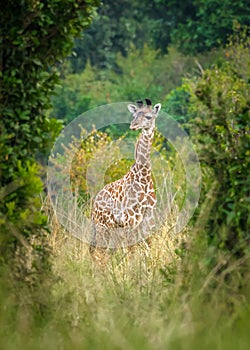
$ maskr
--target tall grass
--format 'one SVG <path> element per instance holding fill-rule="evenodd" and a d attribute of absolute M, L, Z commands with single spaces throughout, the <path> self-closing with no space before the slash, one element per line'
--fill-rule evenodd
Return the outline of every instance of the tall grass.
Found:
<path fill-rule="evenodd" d="M 178 199 L 178 191 L 185 186 L 185 172 L 174 158 L 174 177 L 179 186 L 175 186 L 168 167 L 164 168 L 161 164 L 155 164 L 155 169 L 160 169 L 159 173 L 155 172 L 156 191 L 161 214 L 168 213 L 163 223 L 147 242 L 141 242 L 131 247 L 109 251 L 99 257 L 101 262 L 97 264 L 91 257 L 88 244 L 81 240 L 83 231 L 86 237 L 91 237 L 91 228 L 78 220 L 80 211 L 89 212 L 89 197 L 82 208 L 76 190 L 70 201 L 66 198 L 53 203 L 53 209 L 49 197 L 44 203 L 43 208 L 48 216 L 51 233 L 49 240 L 51 252 L 52 271 L 46 276 L 32 276 L 32 249 L 17 257 L 16 263 L 27 264 L 26 277 L 30 279 L 29 287 L 23 282 L 16 284 L 11 282 L 12 271 L 6 271 L 6 276 L 0 283 L 0 349 L 26 349 L 80 349 L 178 349 L 248 349 L 250 340 L 250 302 L 250 268 L 249 254 L 237 259 L 228 252 L 223 252 L 208 244 L 205 229 L 213 204 L 214 188 L 212 179 L 207 190 L 209 194 L 201 209 L 194 227 L 190 225 L 179 234 L 175 234 L 173 229 L 178 213 L 178 208 L 183 198 Z M 58 218 L 65 223 L 64 229 L 59 223 Z M 162 182 L 164 187 L 156 188 Z"/>
<path fill-rule="evenodd" d="M 235 260 L 227 254 L 217 253 L 208 247 L 203 232 L 198 233 L 190 228 L 177 235 L 171 234 L 171 219 L 152 236 L 150 244 L 141 243 L 131 249 L 120 249 L 109 255 L 105 265 L 101 267 L 93 262 L 86 244 L 64 232 L 58 223 L 55 216 L 51 212 L 50 221 L 52 230 L 51 245 L 53 252 L 53 274 L 56 278 L 52 285 L 51 295 L 47 302 L 49 311 L 46 315 L 34 316 L 34 305 L 28 305 L 29 294 L 23 291 L 24 304 L 17 306 L 5 288 L 1 288 L 0 349 L 160 349 L 247 349 L 250 339 L 249 328 L 250 324 L 249 313 L 249 262 L 247 257 Z"/>

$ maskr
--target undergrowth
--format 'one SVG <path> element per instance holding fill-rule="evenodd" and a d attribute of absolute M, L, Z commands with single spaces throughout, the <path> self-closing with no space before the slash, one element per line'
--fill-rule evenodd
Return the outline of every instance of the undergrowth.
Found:
<path fill-rule="evenodd" d="M 51 249 L 53 250 L 52 273 L 55 279 L 48 302 L 49 314 L 39 322 L 30 311 L 33 306 L 25 303 L 16 307 L 8 294 L 1 295 L 0 338 L 0 348 L 8 349 L 154 349 L 247 349 L 250 338 L 248 330 L 250 324 L 249 317 L 249 260 L 247 256 L 236 260 L 228 254 L 216 253 L 207 244 L 202 234 L 198 234 L 190 228 L 177 235 L 172 233 L 171 224 L 167 223 L 151 237 L 150 244 L 142 243 L 128 249 L 119 249 L 109 255 L 103 266 L 95 264 L 91 258 L 87 244 L 71 236 L 60 227 L 52 212 L 50 218 L 52 231 L 51 240 Z M 29 298 L 29 295 L 24 293 L 22 298 Z"/>

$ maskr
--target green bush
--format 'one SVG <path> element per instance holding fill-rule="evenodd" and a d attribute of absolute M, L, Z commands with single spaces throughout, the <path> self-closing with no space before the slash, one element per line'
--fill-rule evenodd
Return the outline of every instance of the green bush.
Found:
<path fill-rule="evenodd" d="M 165 101 L 164 102 L 164 111 L 169 114 L 178 122 L 182 124 L 187 123 L 190 117 L 189 114 L 188 107 L 189 109 L 189 104 L 190 94 L 185 87 L 186 86 L 180 86 L 182 87 L 178 87 L 170 92 L 166 97 Z"/>
<path fill-rule="evenodd" d="M 57 0 L 41 1 L 31 1 L 25 0 L 20 2 L 8 1 L 1 9 L 0 25 L 1 49 L 0 76 L 1 80 L 0 109 L 1 120 L 0 131 L 0 214 L 1 234 L 0 245 L 1 263 L 9 263 L 14 264 L 16 253 L 24 246 L 31 246 L 33 237 L 43 236 L 41 229 L 45 227 L 46 220 L 40 212 L 39 194 L 42 190 L 42 183 L 39 177 L 41 172 L 36 164 L 36 156 L 46 152 L 61 128 L 61 123 L 47 116 L 51 104 L 50 97 L 58 81 L 58 71 L 52 66 L 69 53 L 72 47 L 74 38 L 90 23 L 93 7 L 98 5 L 97 0 L 87 2 L 80 0 L 66 0 L 62 2 Z M 47 263 L 45 258 L 47 254 L 44 248 L 44 268 Z"/>
<path fill-rule="evenodd" d="M 250 95 L 249 82 L 242 73 L 241 63 L 249 69 L 250 64 L 249 55 L 249 38 L 244 35 L 238 43 L 228 45 L 227 54 L 228 59 L 220 68 L 216 66 L 212 69 L 205 71 L 200 79 L 187 81 L 185 86 L 189 86 L 190 99 L 189 112 L 193 117 L 190 121 L 189 127 L 194 141 L 198 146 L 199 155 L 201 163 L 212 170 L 210 181 L 212 176 L 214 186 L 212 192 L 207 192 L 208 199 L 213 202 L 207 222 L 208 233 L 210 242 L 222 248 L 228 249 L 235 254 L 242 254 L 249 244 L 249 217 L 248 213 L 250 184 L 249 171 L 249 117 Z M 207 208 L 203 208 L 204 213 Z"/>

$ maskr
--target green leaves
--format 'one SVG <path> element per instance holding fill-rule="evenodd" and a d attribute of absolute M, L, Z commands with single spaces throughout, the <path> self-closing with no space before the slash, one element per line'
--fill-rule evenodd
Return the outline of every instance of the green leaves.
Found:
<path fill-rule="evenodd" d="M 1 238 L 0 252 L 3 257 L 8 257 L 10 252 L 14 254 L 15 244 L 21 240 L 16 238 L 23 235 L 34 236 L 46 223 L 40 212 L 40 203 L 38 195 L 42 188 L 42 184 L 38 176 L 39 171 L 34 158 L 47 152 L 58 132 L 61 127 L 61 123 L 46 116 L 51 105 L 50 98 L 56 84 L 58 84 L 59 78 L 57 71 L 51 66 L 56 64 L 70 52 L 75 36 L 79 34 L 89 25 L 94 8 L 99 4 L 99 0 L 65 0 L 33 1 L 26 0 L 18 2 L 7 1 L 1 9 L 0 26 L 1 63 L 0 102 L 0 189 L 4 189 L 0 204 Z M 17 181 L 19 185 L 12 187 Z M 6 192 L 6 188 L 13 188 Z M 10 225 L 13 229 L 9 229 Z"/>
<path fill-rule="evenodd" d="M 70 59 L 72 71 L 79 74 L 89 60 L 94 67 L 118 70 L 115 61 L 118 52 L 126 57 L 132 44 L 140 51 L 146 45 L 162 54 L 166 53 L 172 45 L 178 46 L 179 50 L 188 55 L 207 51 L 225 45 L 236 24 L 243 26 L 250 26 L 250 9 L 248 0 L 241 0 L 236 2 L 232 0 L 221 1 L 217 0 L 187 0 L 183 1 L 171 0 L 148 0 L 140 1 L 118 0 L 114 2 L 103 2 L 93 20 L 92 24 L 84 33 L 83 37 L 75 42 L 74 54 Z"/>
<path fill-rule="evenodd" d="M 233 34 L 235 23 L 239 23 L 242 27 L 250 25 L 250 13 L 249 2 L 245 0 L 238 1 L 237 4 L 232 0 L 226 0 L 222 2 L 218 0 L 211 0 L 207 1 L 200 0 L 196 1 L 191 1 L 193 10 L 193 14 L 191 16 L 183 11 L 181 20 L 177 24 L 173 31 L 171 33 L 172 40 L 176 42 L 181 51 L 187 54 L 207 51 L 226 44 L 229 36 Z M 186 15 L 187 20 L 183 17 Z"/>
<path fill-rule="evenodd" d="M 242 77 L 239 69 L 239 52 L 242 52 L 242 58 L 246 65 L 244 52 L 249 45 L 249 38 L 245 37 L 244 45 L 236 45 L 228 48 L 230 55 L 230 60 L 226 61 L 220 68 L 216 67 L 205 71 L 202 77 L 195 83 L 189 81 L 190 93 L 191 91 L 189 111 L 193 116 L 189 125 L 189 129 L 195 142 L 198 146 L 201 161 L 212 169 L 215 180 L 219 184 L 208 221 L 208 231 L 210 239 L 221 247 L 229 249 L 235 254 L 241 254 L 249 239 L 248 226 L 248 207 L 246 198 L 249 197 L 250 188 L 249 167 L 249 116 L 250 89 L 249 82 Z M 246 62 L 250 66 L 249 55 Z"/>

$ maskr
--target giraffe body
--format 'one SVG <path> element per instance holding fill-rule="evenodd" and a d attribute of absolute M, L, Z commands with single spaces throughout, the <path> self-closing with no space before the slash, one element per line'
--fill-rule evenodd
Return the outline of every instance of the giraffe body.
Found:
<path fill-rule="evenodd" d="M 92 246 L 107 247 L 115 247 L 123 245 L 131 245 L 136 243 L 141 239 L 146 237 L 150 232 L 154 226 L 154 212 L 156 205 L 156 198 L 154 190 L 154 186 L 151 174 L 150 152 L 154 134 L 155 119 L 159 112 L 161 106 L 158 104 L 152 109 L 150 100 L 146 100 L 147 106 L 143 106 L 142 101 L 138 102 L 139 107 L 132 105 L 128 105 L 129 111 L 133 113 L 133 119 L 130 126 L 132 130 L 142 129 L 141 134 L 136 146 L 135 153 L 135 162 L 130 169 L 129 172 L 120 179 L 105 186 L 97 195 L 95 199 L 91 216 L 94 228 L 94 233 Z"/>

